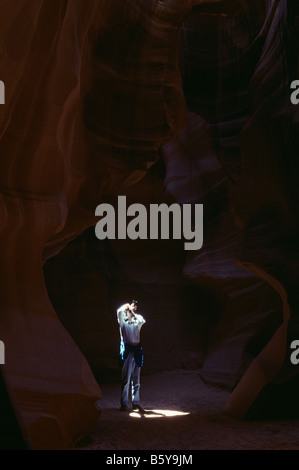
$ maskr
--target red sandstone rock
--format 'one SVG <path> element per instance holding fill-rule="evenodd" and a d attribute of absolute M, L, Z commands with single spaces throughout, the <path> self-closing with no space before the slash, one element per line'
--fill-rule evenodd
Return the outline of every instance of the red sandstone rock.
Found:
<path fill-rule="evenodd" d="M 82 1 L 74 2 L 41 0 L 34 3 L 24 0 L 13 5 L 7 1 L 1 4 L 0 48 L 1 52 L 1 78 L 6 84 L 6 105 L 1 107 L 0 125 L 2 162 L 0 179 L 2 224 L 1 229 L 2 253 L 1 334 L 6 346 L 5 379 L 30 448 L 63 448 L 71 445 L 76 436 L 91 429 L 99 414 L 93 404 L 100 395 L 100 390 L 85 359 L 57 318 L 47 294 L 42 271 L 43 263 L 84 230 L 95 223 L 94 210 L 111 188 L 139 180 L 157 158 L 159 146 L 175 134 L 182 125 L 185 107 L 175 52 L 178 26 L 192 5 L 174 2 L 169 5 L 155 2 L 106 2 Z"/>
<path fill-rule="evenodd" d="M 232 388 L 236 386 L 228 402 L 227 412 L 243 418 L 270 382 L 287 383 L 290 373 L 286 350 L 297 308 L 298 260 L 298 184 L 298 111 L 289 102 L 289 79 L 298 78 L 298 43 L 295 19 L 299 12 L 295 2 L 230 1 L 83 1 L 20 0 L 15 4 L 2 1 L 0 25 L 1 78 L 6 84 L 6 104 L 0 107 L 1 192 L 1 337 L 6 347 L 6 363 L 3 370 L 6 385 L 28 445 L 32 448 L 67 448 L 83 433 L 91 431 L 99 415 L 93 403 L 102 395 L 91 369 L 113 368 L 113 348 L 107 340 L 109 334 L 117 341 L 112 317 L 116 304 L 138 289 L 149 316 L 148 339 L 150 346 L 149 367 L 201 367 L 203 379 Z M 80 240 L 98 254 L 95 270 L 87 256 L 94 283 L 94 298 L 85 314 L 86 297 L 78 295 L 80 316 L 76 324 L 68 306 L 62 304 L 55 280 L 55 262 L 45 267 L 47 290 L 43 273 L 45 262 L 61 252 L 66 245 L 95 224 L 94 209 L 101 201 L 114 201 L 119 193 L 146 204 L 155 201 L 201 202 L 205 204 L 205 239 L 203 249 L 186 257 L 180 244 L 129 242 L 98 243 Z M 99 331 L 103 344 L 98 350 L 96 332 L 89 347 L 80 330 L 82 322 Z M 153 169 L 159 158 L 164 160 L 166 175 Z M 100 331 L 102 315 L 108 317 L 108 325 Z M 64 289 L 68 282 L 67 272 L 61 285 Z M 165 331 L 170 323 L 172 327 L 165 340 Z M 100 315 L 89 323 L 96 310 Z M 68 246 L 61 256 L 72 251 Z M 88 364 L 79 347 L 87 354 Z"/>

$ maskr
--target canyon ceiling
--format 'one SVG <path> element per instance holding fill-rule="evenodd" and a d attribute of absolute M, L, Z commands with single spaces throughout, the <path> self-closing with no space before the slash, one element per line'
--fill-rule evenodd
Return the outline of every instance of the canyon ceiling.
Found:
<path fill-rule="evenodd" d="M 5 0 L 1 3 L 0 30 L 0 78 L 5 84 L 5 104 L 0 106 L 0 122 L 1 308 L 0 339 L 5 343 L 5 363 L 1 368 L 3 383 L 1 389 L 12 409 L 25 444 L 32 449 L 68 448 L 82 435 L 91 431 L 100 417 L 94 404 L 101 396 L 101 382 L 118 379 L 117 357 L 119 340 L 115 311 L 120 304 L 137 297 L 147 323 L 142 332 L 145 355 L 144 373 L 176 368 L 197 369 L 205 382 L 231 390 L 225 411 L 238 419 L 298 416 L 298 367 L 290 362 L 290 343 L 299 339 L 298 302 L 299 259 L 298 246 L 298 133 L 299 107 L 290 102 L 290 83 L 298 77 L 298 2 L 290 0 L 185 0 L 19 0 L 15 2 Z M 154 203 L 204 204 L 204 241 L 201 250 L 185 251 L 181 240 L 98 240 L 95 235 L 95 207 L 104 202 L 116 205 L 118 195 L 126 195 L 128 204 L 139 202 L 147 207 Z"/>

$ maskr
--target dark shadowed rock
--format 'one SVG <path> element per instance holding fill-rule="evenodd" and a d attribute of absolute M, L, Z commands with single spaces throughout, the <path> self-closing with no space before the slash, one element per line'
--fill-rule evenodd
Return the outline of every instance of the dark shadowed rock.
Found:
<path fill-rule="evenodd" d="M 297 406 L 298 371 L 289 361 L 289 343 L 298 337 L 298 108 L 290 103 L 290 82 L 298 77 L 298 6 L 296 1 L 238 0 L 234 1 L 194 0 L 185 2 L 146 0 L 85 1 L 27 0 L 1 5 L 0 33 L 1 77 L 6 86 L 6 104 L 0 106 L 0 148 L 2 157 L 0 177 L 1 243 L 1 315 L 0 338 L 7 346 L 3 393 L 13 408 L 23 438 L 17 441 L 34 449 L 71 448 L 93 430 L 100 414 L 94 403 L 101 398 L 100 384 L 117 378 L 118 330 L 114 312 L 121 303 L 137 297 L 147 322 L 143 332 L 145 355 L 144 373 L 173 368 L 199 369 L 203 380 L 231 390 L 225 411 L 235 417 L 285 416 Z M 126 195 L 128 204 L 139 202 L 149 208 L 151 203 L 204 204 L 204 242 L 201 250 L 185 252 L 182 240 L 97 240 L 94 231 L 96 206 L 105 201 L 116 207 L 118 195 Z"/>

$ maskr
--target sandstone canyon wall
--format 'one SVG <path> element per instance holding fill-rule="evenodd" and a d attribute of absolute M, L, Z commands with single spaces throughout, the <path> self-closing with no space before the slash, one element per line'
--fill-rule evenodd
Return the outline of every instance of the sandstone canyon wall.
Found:
<path fill-rule="evenodd" d="M 290 103 L 290 82 L 298 77 L 298 7 L 295 1 L 245 0 L 220 1 L 136 0 L 95 1 L 91 0 L 4 0 L 1 6 L 0 31 L 1 79 L 5 84 L 5 105 L 0 106 L 1 194 L 1 319 L 0 338 L 5 344 L 5 363 L 2 367 L 4 398 L 11 405 L 26 445 L 33 449 L 69 448 L 85 433 L 91 432 L 100 415 L 94 404 L 101 396 L 100 383 L 118 377 L 117 361 L 118 335 L 114 309 L 136 296 L 147 321 L 143 337 L 146 354 L 145 373 L 180 367 L 198 369 L 205 381 L 232 390 L 225 411 L 238 418 L 297 415 L 298 368 L 289 361 L 289 343 L 298 337 L 298 108 Z M 128 205 L 137 201 L 148 207 L 152 203 L 204 203 L 204 243 L 201 250 L 186 252 L 180 240 L 97 240 L 94 231 L 96 206 L 104 201 L 116 206 L 120 194 L 127 196 Z"/>

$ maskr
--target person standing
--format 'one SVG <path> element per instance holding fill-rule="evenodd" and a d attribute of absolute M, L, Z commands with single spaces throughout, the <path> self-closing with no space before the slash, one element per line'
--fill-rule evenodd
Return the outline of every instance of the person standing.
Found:
<path fill-rule="evenodd" d="M 140 374 L 143 363 L 143 351 L 140 342 L 140 332 L 145 320 L 142 316 L 137 313 L 137 301 L 133 300 L 130 304 L 128 303 L 121 306 L 117 311 L 117 317 L 120 329 L 120 335 L 121 341 L 120 354 L 122 363 L 121 386 L 121 406 L 120 410 L 125 412 L 128 408 L 130 385 L 132 382 L 132 407 L 133 411 L 142 411 L 140 404 Z"/>

